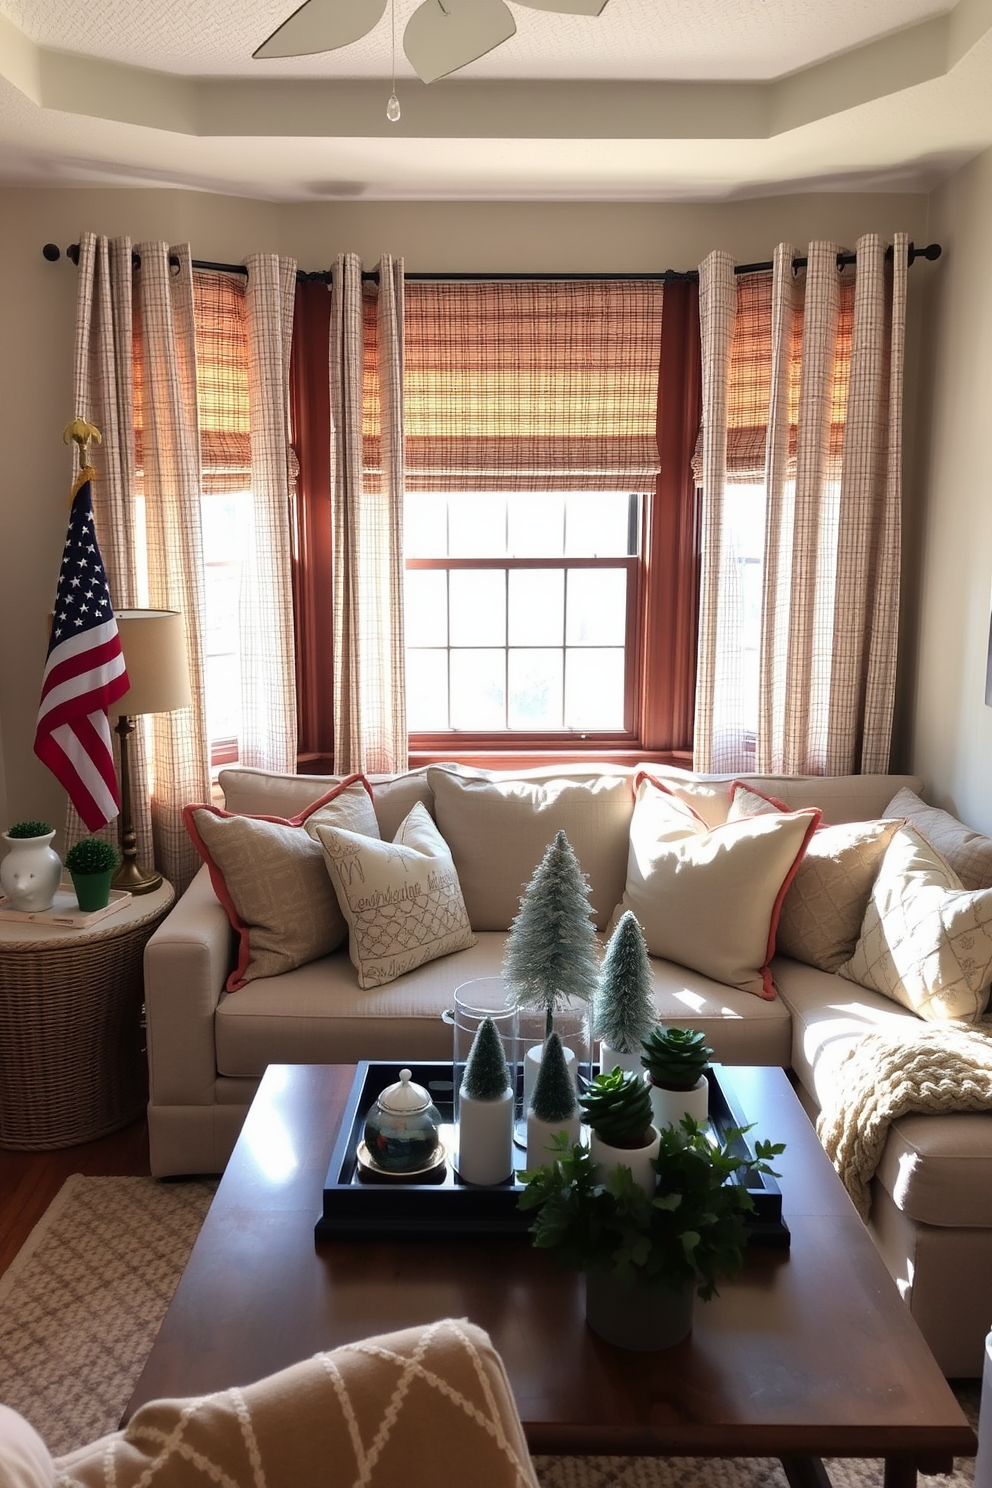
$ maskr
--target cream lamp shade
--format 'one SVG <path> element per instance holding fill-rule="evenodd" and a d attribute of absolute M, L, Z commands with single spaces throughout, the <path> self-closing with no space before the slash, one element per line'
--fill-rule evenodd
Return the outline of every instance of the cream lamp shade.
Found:
<path fill-rule="evenodd" d="M 117 610 L 116 620 L 130 685 L 128 691 L 111 706 L 115 716 L 131 716 L 172 711 L 189 706 L 192 700 L 190 688 L 183 616 L 178 612 L 167 610 Z"/>

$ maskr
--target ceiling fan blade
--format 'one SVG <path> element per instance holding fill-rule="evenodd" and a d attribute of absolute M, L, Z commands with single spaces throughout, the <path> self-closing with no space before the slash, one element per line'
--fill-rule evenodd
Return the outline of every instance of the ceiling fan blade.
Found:
<path fill-rule="evenodd" d="M 429 83 L 475 61 L 515 34 L 516 28 L 512 14 L 502 0 L 424 0 L 411 17 L 405 29 L 403 45 L 407 58 L 423 81 Z"/>
<path fill-rule="evenodd" d="M 597 16 L 605 9 L 608 0 L 516 0 L 516 2 L 531 8 L 543 11 L 574 15 Z"/>
<path fill-rule="evenodd" d="M 378 23 L 385 11 L 387 0 L 306 0 L 252 53 L 255 59 L 311 55 L 345 46 L 367 35 Z"/>

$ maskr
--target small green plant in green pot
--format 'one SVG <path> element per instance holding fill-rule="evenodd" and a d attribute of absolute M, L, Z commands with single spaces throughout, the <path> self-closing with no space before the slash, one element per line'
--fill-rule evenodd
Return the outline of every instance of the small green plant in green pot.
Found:
<path fill-rule="evenodd" d="M 604 1072 L 594 1078 L 587 1090 L 579 1098 L 579 1104 L 590 1130 L 590 1154 L 601 1175 L 614 1166 L 626 1166 L 638 1184 L 650 1192 L 654 1189 L 655 1175 L 652 1163 L 659 1149 L 659 1133 L 653 1123 L 650 1092 L 642 1076 L 617 1066 L 610 1072 Z"/>
<path fill-rule="evenodd" d="M 749 1173 L 775 1174 L 770 1161 L 784 1150 L 783 1145 L 756 1140 L 751 1156 L 740 1141 L 745 1129 L 731 1129 L 716 1143 L 689 1117 L 661 1131 L 653 1188 L 646 1192 L 621 1165 L 601 1176 L 588 1148 L 556 1137 L 552 1161 L 522 1174 L 521 1209 L 535 1211 L 531 1232 L 535 1247 L 552 1249 L 561 1264 L 583 1270 L 586 1276 L 586 1320 L 594 1332 L 617 1346 L 640 1350 L 664 1349 L 682 1340 L 691 1328 L 695 1296 L 707 1300 L 717 1292 L 717 1282 L 740 1272 L 747 1236 L 745 1217 L 754 1205 L 746 1183 Z"/>
<path fill-rule="evenodd" d="M 705 1072 L 714 1054 L 701 1031 L 659 1025 L 643 1040 L 641 1061 L 646 1070 L 645 1079 L 649 1087 L 655 1122 L 659 1127 L 679 1123 L 685 1114 L 699 1122 L 705 1123 L 708 1115 L 708 1083 Z"/>
<path fill-rule="evenodd" d="M 104 908 L 109 902 L 113 874 L 120 860 L 119 852 L 114 845 L 102 838 L 91 837 L 82 839 L 69 848 L 65 860 L 66 867 L 70 873 L 80 910 L 89 912 Z"/>

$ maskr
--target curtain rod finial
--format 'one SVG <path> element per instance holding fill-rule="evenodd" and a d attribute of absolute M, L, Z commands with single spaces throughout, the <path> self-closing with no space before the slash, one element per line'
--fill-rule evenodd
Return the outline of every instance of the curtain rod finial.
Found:
<path fill-rule="evenodd" d="M 57 262 L 61 256 L 61 251 L 57 244 L 51 243 L 46 243 L 43 247 L 42 252 L 45 259 L 50 262 Z"/>

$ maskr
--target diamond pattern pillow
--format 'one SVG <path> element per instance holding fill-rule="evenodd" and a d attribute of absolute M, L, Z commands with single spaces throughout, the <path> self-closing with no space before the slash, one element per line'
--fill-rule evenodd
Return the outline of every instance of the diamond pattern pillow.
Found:
<path fill-rule="evenodd" d="M 874 886 L 854 954 L 838 971 L 845 978 L 884 994 L 930 1021 L 977 1021 L 985 1010 L 992 976 L 992 889 L 967 891 L 937 851 L 908 823 L 893 835 Z"/>
<path fill-rule="evenodd" d="M 378 987 L 427 962 L 475 944 L 451 853 L 423 803 L 417 803 L 401 824 L 392 843 L 381 842 L 355 832 L 321 824 L 314 828 L 324 850 L 326 867 L 349 929 L 349 951 L 362 988 Z"/>
<path fill-rule="evenodd" d="M 650 953 L 680 963 L 716 980 L 769 999 L 775 995 L 768 963 L 775 947 L 775 931 L 782 900 L 820 816 L 816 809 L 751 817 L 710 829 L 690 809 L 645 773 L 637 777 L 625 894 L 617 913 L 632 909 L 642 927 Z"/>
<path fill-rule="evenodd" d="M 903 787 L 889 803 L 886 814 L 907 819 L 940 854 L 960 879 L 963 887 L 970 890 L 992 887 L 992 839 L 969 828 L 948 812 L 929 806 L 912 790 Z"/>
<path fill-rule="evenodd" d="M 208 868 L 213 886 L 239 938 L 237 962 L 225 985 L 233 992 L 250 981 L 280 974 L 334 951 L 349 933 L 325 870 L 321 845 L 313 834 L 319 822 L 333 822 L 373 836 L 378 830 L 369 784 L 358 775 L 347 778 L 293 818 L 239 815 L 206 804 L 184 807 L 185 826 Z"/>
<path fill-rule="evenodd" d="M 776 951 L 832 973 L 853 955 L 871 891 L 889 843 L 901 824 L 897 819 L 820 825 L 810 841 L 782 903 L 776 937 Z M 789 810 L 787 806 L 749 785 L 733 782 L 729 820 Z"/>

